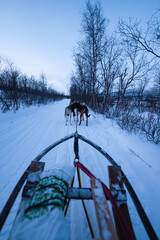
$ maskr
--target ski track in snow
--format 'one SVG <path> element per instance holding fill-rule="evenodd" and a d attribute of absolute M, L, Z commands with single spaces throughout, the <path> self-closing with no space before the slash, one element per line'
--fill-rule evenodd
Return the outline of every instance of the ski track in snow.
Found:
<path fill-rule="evenodd" d="M 38 107 L 32 107 L 25 109 L 20 109 L 17 113 L 9 112 L 4 114 L 0 113 L 0 190 L 1 194 L 0 207 L 1 212 L 9 196 L 15 185 L 24 171 L 35 157 L 47 147 L 68 134 L 74 133 L 76 129 L 74 121 L 71 126 L 65 126 L 64 113 L 64 109 L 68 104 L 69 100 L 65 100 Z M 89 119 L 89 126 L 85 127 L 85 120 L 78 128 L 78 133 L 92 141 L 102 148 L 119 164 L 134 188 L 159 238 L 160 236 L 160 230 L 159 226 L 160 218 L 160 210 L 159 206 L 160 192 L 158 191 L 160 180 L 160 164 L 159 159 L 160 151 L 160 147 L 154 144 L 141 139 L 133 134 L 129 134 L 119 128 L 115 122 L 108 119 L 101 115 L 95 114 L 95 118 L 91 115 Z M 107 166 L 110 165 L 109 161 L 96 150 L 85 142 L 79 140 L 79 151 L 80 161 L 97 177 L 101 179 L 104 183 L 108 185 L 108 173 Z M 72 200 L 69 206 L 67 214 L 67 218 L 70 224 L 71 240 L 92 239 L 84 211 L 80 200 Z M 46 162 L 45 169 L 54 168 L 54 164 L 58 163 L 69 164 L 73 164 L 74 159 L 73 142 L 73 138 L 57 146 L 41 160 Z M 137 239 L 148 239 L 144 229 L 128 194 L 127 193 L 129 210 L 134 227 Z M 5 224 L 0 235 L 0 239 L 6 240 L 11 227 L 19 205 L 20 199 L 20 193 Z M 99 237 L 93 201 L 85 201 L 92 224 L 97 237 Z M 83 187 L 90 187 L 90 179 L 81 172 L 82 182 Z M 150 169 L 142 160 L 130 153 L 130 149 L 152 166 Z M 77 180 L 75 180 L 75 186 L 78 186 Z"/>

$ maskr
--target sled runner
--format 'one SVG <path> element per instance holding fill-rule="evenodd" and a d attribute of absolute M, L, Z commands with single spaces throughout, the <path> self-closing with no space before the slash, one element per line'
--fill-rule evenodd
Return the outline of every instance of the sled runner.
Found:
<path fill-rule="evenodd" d="M 69 239 L 68 230 L 68 223 L 66 222 L 66 218 L 68 207 L 71 201 L 78 199 L 81 200 L 90 230 L 92 238 L 97 238 L 94 232 L 94 227 L 91 222 L 85 202 L 92 199 L 94 203 L 99 232 L 100 239 L 113 239 L 115 240 L 136 239 L 131 220 L 127 204 L 126 189 L 130 195 L 150 239 L 158 239 L 154 230 L 138 198 L 126 176 L 121 169 L 108 153 L 91 141 L 81 135 L 76 132 L 61 139 L 48 147 L 33 160 L 20 179 L 10 196 L 0 216 L 0 229 L 1 229 L 16 198 L 21 188 L 23 187 L 21 202 L 12 228 L 9 237 L 10 240 L 15 239 L 29 239 Z M 99 179 L 91 173 L 87 167 L 82 164 L 79 159 L 79 148 L 78 141 L 81 140 L 92 146 L 104 156 L 111 164 L 108 168 L 110 189 Z M 74 154 L 75 152 L 74 166 L 64 166 L 64 168 L 55 165 L 53 169 L 45 171 L 45 163 L 40 161 L 48 152 L 58 145 L 72 138 L 74 138 Z M 90 180 L 90 188 L 84 188 L 81 178 L 81 174 L 82 170 Z M 111 203 L 113 212 L 113 219 L 108 204 L 108 199 Z M 77 176 L 79 187 L 73 187 L 76 176 Z M 75 175 L 75 170 L 77 171 L 77 175 Z"/>

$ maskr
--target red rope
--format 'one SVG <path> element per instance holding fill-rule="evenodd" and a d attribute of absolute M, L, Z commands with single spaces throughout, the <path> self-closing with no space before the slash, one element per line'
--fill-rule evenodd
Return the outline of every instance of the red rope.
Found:
<path fill-rule="evenodd" d="M 127 240 L 132 240 L 134 239 L 130 232 L 130 231 L 126 222 L 123 216 L 120 211 L 119 207 L 118 207 L 116 202 L 109 188 L 102 182 L 101 182 L 103 189 L 108 198 L 111 202 L 112 206 L 117 217 L 122 230 L 123 230 L 123 232 Z M 87 175 L 92 179 L 96 179 L 96 178 L 83 164 L 78 161 L 73 163 L 75 164 L 74 165 L 78 167 Z"/>

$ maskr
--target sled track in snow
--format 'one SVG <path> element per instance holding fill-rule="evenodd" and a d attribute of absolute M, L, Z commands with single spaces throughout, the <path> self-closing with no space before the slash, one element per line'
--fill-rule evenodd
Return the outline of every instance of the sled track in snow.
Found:
<path fill-rule="evenodd" d="M 78 141 L 79 139 L 86 143 L 90 145 L 103 155 L 113 166 L 118 166 L 118 165 L 109 154 L 96 144 L 90 140 L 81 135 L 76 131 L 76 132 L 66 136 L 55 142 L 43 150 L 33 161 L 40 161 L 47 153 L 60 144 L 72 138 L 74 138 L 74 149 L 75 155 L 78 150 Z M 131 197 L 139 215 L 150 239 L 158 239 L 154 230 L 142 206 L 132 186 L 123 171 L 122 172 L 122 179 Z M 30 164 L 19 180 L 11 194 L 6 204 L 1 213 L 0 218 L 0 230 L 1 230 L 10 211 L 18 194 L 24 183 L 28 175 L 28 171 L 30 166 Z"/>

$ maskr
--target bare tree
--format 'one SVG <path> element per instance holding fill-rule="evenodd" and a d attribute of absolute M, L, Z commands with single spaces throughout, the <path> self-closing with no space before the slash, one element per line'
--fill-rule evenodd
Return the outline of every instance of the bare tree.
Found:
<path fill-rule="evenodd" d="M 132 46 L 130 42 L 125 42 L 125 44 L 123 44 L 123 62 L 121 65 L 119 76 L 119 92 L 121 97 L 123 98 L 125 95 L 127 90 L 137 86 L 138 87 L 139 80 L 140 81 L 142 81 L 142 79 L 144 80 L 146 76 L 149 72 L 151 69 L 150 64 L 151 63 L 147 61 L 146 54 L 144 53 L 139 52 L 138 45 Z"/>
<path fill-rule="evenodd" d="M 100 61 L 99 58 L 99 54 L 102 44 L 105 32 L 105 18 L 103 17 L 102 10 L 100 3 L 97 3 L 91 4 L 91 0 L 86 2 L 86 7 L 83 13 L 82 27 L 82 31 L 84 34 L 84 38 L 83 44 L 88 47 L 87 48 L 87 54 L 85 54 L 85 57 L 88 63 L 90 75 L 92 98 L 92 103 L 93 107 L 96 107 L 96 97 L 97 89 L 95 89 L 99 86 L 97 81 L 98 77 L 98 65 Z"/>
<path fill-rule="evenodd" d="M 139 50 L 144 51 L 150 53 L 153 57 L 160 58 L 160 9 L 159 9 L 152 15 L 151 19 L 147 22 L 147 26 L 145 30 L 144 30 L 140 27 L 140 23 L 142 22 L 136 20 L 134 21 L 130 19 L 129 22 L 123 21 L 125 20 L 120 20 L 118 25 L 119 29 L 119 31 L 123 37 L 123 40 L 126 42 L 131 42 L 129 43 L 133 45 L 131 46 L 137 46 Z"/>
<path fill-rule="evenodd" d="M 40 75 L 40 79 L 37 80 L 34 76 L 29 77 L 24 74 L 23 74 L 15 67 L 13 63 L 6 59 L 3 59 L 2 64 L 0 68 L 0 109 L 4 112 L 8 110 L 12 110 L 17 111 L 21 104 L 24 106 L 28 106 L 33 104 L 46 103 L 46 102 L 51 100 L 55 100 L 58 98 L 62 98 L 65 96 L 62 94 L 58 94 L 55 90 L 50 88 L 48 89 L 45 75 L 43 74 Z"/>
<path fill-rule="evenodd" d="M 137 93 L 138 97 L 138 104 L 137 106 L 140 114 L 142 111 L 143 109 L 144 111 L 144 92 L 149 82 L 149 80 L 148 76 L 145 77 L 139 80 L 137 91 L 138 95 Z"/>
<path fill-rule="evenodd" d="M 157 111 L 159 115 L 160 113 L 160 72 L 159 67 L 156 71 L 155 75 L 154 90 L 154 94 L 157 98 Z"/>
<path fill-rule="evenodd" d="M 120 60 L 121 52 L 119 48 L 118 50 L 118 45 L 115 37 L 111 36 L 111 37 L 106 36 L 105 41 L 103 46 L 100 50 L 99 56 L 101 65 L 101 74 L 102 82 L 103 102 L 103 107 L 107 110 L 109 107 L 110 96 L 112 91 L 113 91 L 114 83 L 117 78 L 119 75 Z"/>

